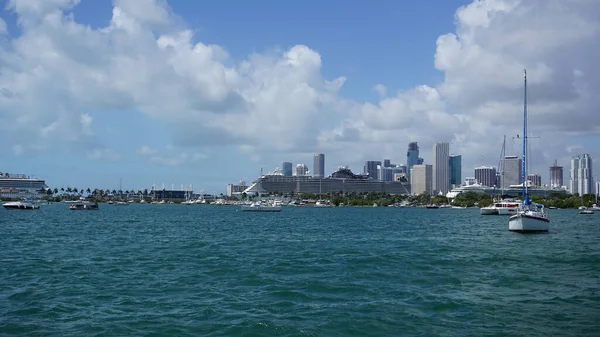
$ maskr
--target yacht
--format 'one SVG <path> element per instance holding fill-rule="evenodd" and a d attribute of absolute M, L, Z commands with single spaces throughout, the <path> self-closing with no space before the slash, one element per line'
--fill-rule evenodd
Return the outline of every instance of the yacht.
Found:
<path fill-rule="evenodd" d="M 483 207 L 479 210 L 481 215 L 512 215 L 516 214 L 521 203 L 513 200 L 505 199 L 507 200 L 501 200 L 488 207 Z"/>
<path fill-rule="evenodd" d="M 27 199 L 23 199 L 22 201 L 7 202 L 3 204 L 3 207 L 9 209 L 14 209 L 33 210 L 38 209 L 41 207 L 35 203 L 34 202 Z"/>
<path fill-rule="evenodd" d="M 315 203 L 314 207 L 321 208 L 331 208 L 334 206 L 328 201 L 323 200 L 319 200 Z"/>
<path fill-rule="evenodd" d="M 282 206 L 278 204 L 272 203 L 274 204 L 264 203 L 260 201 L 255 201 L 257 202 L 254 202 L 249 205 L 242 205 L 241 208 L 242 211 L 253 212 L 281 212 L 282 208 Z"/>
<path fill-rule="evenodd" d="M 591 209 L 585 208 L 584 206 L 583 210 L 580 206 L 580 212 L 578 213 L 583 214 L 594 214 L 594 211 Z"/>
<path fill-rule="evenodd" d="M 69 204 L 69 208 L 71 210 L 98 210 L 99 208 L 98 204 L 97 202 L 85 201 L 80 201 Z"/>
<path fill-rule="evenodd" d="M 525 232 L 547 232 L 549 229 L 549 225 L 550 221 L 545 212 L 544 205 L 540 204 L 534 204 L 529 197 L 526 181 L 527 181 L 527 124 L 527 74 L 525 70 L 524 83 L 524 100 L 523 123 L 523 166 L 524 170 L 522 170 L 522 196 L 523 202 L 517 213 L 517 214 L 510 216 L 508 223 L 509 227 L 509 231 L 524 233 Z"/>

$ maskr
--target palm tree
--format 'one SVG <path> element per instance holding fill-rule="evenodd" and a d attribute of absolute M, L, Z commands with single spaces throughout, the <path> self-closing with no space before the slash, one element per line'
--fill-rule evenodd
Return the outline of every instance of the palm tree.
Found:
<path fill-rule="evenodd" d="M 145 197 L 147 194 L 148 196 L 148 189 L 144 189 L 143 193 Z"/>
<path fill-rule="evenodd" d="M 53 190 L 54 194 L 58 194 L 58 190 L 59 192 L 58 188 L 54 188 L 54 192 Z"/>
<path fill-rule="evenodd" d="M 73 191 L 71 187 L 67 187 L 66 192 L 69 194 Z"/>
<path fill-rule="evenodd" d="M 89 188 L 88 187 L 86 191 L 88 195 L 91 193 L 91 189 Z M 96 191 L 95 189 L 94 192 Z"/>

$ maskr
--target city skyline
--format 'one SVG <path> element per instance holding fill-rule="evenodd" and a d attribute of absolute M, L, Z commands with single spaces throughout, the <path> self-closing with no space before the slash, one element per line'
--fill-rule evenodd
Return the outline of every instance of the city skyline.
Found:
<path fill-rule="evenodd" d="M 549 182 L 549 166 L 556 160 L 568 171 L 571 157 L 584 153 L 599 159 L 600 115 L 596 113 L 600 83 L 594 55 L 599 52 L 600 30 L 584 28 L 599 26 L 600 2 L 584 0 L 563 6 L 555 2 L 506 0 L 488 1 L 447 0 L 435 3 L 386 1 L 376 4 L 365 2 L 343 3 L 343 16 L 338 2 L 309 1 L 294 6 L 266 0 L 248 3 L 145 0 L 144 6 L 133 6 L 131 1 L 72 1 L 10 0 L 0 13 L 0 138 L 0 170 L 45 178 L 53 186 L 96 186 L 114 189 L 122 179 L 123 188 L 141 189 L 154 183 L 181 184 L 211 192 L 222 192 L 227 183 L 257 178 L 261 167 L 274 167 L 283 160 L 300 161 L 313 170 L 311 156 L 315 153 L 326 153 L 325 176 L 341 164 L 361 173 L 365 160 L 386 160 L 405 165 L 407 143 L 417 140 L 422 158 L 429 163 L 434 142 L 449 142 L 451 154 L 462 154 L 463 181 L 477 165 L 496 166 L 504 134 L 507 138 L 507 155 L 521 156 L 520 141 L 513 139 L 522 131 L 522 69 L 528 68 L 531 172 L 540 174 L 543 182 Z"/>

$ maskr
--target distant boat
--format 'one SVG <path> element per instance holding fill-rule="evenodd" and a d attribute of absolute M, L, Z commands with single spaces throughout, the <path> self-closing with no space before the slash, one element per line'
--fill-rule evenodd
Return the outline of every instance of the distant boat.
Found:
<path fill-rule="evenodd" d="M 518 213 L 510 217 L 508 223 L 510 231 L 521 232 L 548 232 L 550 221 L 544 209 L 544 205 L 540 204 L 533 204 L 528 194 L 527 185 L 527 138 L 528 140 L 527 131 L 527 74 L 525 70 L 524 85 L 523 138 L 523 159 L 522 163 L 523 167 L 522 172 L 522 205 L 519 209 Z"/>
<path fill-rule="evenodd" d="M 26 199 L 24 199 L 21 201 L 7 202 L 3 204 L 3 207 L 7 209 L 12 209 L 31 210 L 35 210 L 40 208 L 40 206 L 34 202 L 30 200 Z"/>
<path fill-rule="evenodd" d="M 430 209 L 436 209 L 441 208 L 438 205 L 434 204 L 429 204 L 425 206 L 425 208 Z"/>
<path fill-rule="evenodd" d="M 594 214 L 594 211 L 590 209 L 586 209 L 588 208 L 582 210 L 578 213 L 583 214 Z"/>
<path fill-rule="evenodd" d="M 81 201 L 79 202 L 75 202 L 70 205 L 69 206 L 70 210 L 98 210 L 99 206 L 97 202 Z"/>
<path fill-rule="evenodd" d="M 261 202 L 260 200 L 249 205 L 242 205 L 241 208 L 242 211 L 251 212 L 281 212 L 283 206 L 279 205 L 271 204 Z"/>

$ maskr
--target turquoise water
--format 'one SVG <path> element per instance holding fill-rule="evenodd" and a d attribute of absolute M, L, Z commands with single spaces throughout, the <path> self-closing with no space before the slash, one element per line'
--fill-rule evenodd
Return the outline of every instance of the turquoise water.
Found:
<path fill-rule="evenodd" d="M 324 209 L 286 207 L 281 213 L 243 213 L 236 206 L 178 205 L 131 205 L 126 207 L 102 204 L 99 211 L 69 211 L 67 204 L 53 204 L 36 211 L 0 210 L 0 335 L 41 336 L 117 336 L 142 335 L 165 336 L 487 336 L 596 336 L 600 329 L 600 214 L 579 215 L 577 210 L 550 210 L 551 233 L 528 235 L 507 232 L 507 217 L 480 216 L 477 209 L 344 208 Z"/>

